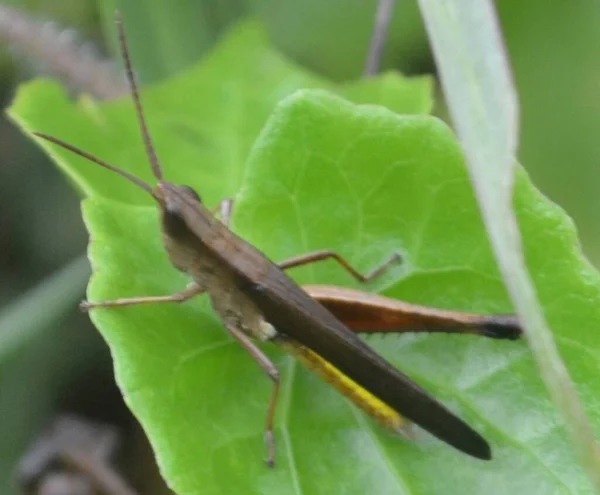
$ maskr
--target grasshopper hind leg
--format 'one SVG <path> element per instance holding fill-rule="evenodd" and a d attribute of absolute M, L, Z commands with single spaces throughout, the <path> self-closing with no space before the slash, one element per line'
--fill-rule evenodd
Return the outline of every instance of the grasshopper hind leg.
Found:
<path fill-rule="evenodd" d="M 245 332 L 232 322 L 228 321 L 225 325 L 228 331 L 258 364 L 273 382 L 273 387 L 267 411 L 265 430 L 264 436 L 267 448 L 267 458 L 265 459 L 266 465 L 273 468 L 275 460 L 275 448 L 274 421 L 280 388 L 280 375 L 279 371 L 275 365 L 269 358 L 254 342 Z M 267 323 L 263 326 L 272 328 Z"/>

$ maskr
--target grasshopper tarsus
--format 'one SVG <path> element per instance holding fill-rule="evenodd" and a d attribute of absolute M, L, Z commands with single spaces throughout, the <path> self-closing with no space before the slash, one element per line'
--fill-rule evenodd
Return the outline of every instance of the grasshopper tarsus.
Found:
<path fill-rule="evenodd" d="M 395 249 L 392 253 L 392 254 L 390 257 L 390 263 L 395 262 L 402 262 L 402 256 L 400 252 L 396 250 Z"/>
<path fill-rule="evenodd" d="M 378 277 L 384 273 L 391 265 L 397 262 L 399 263 L 402 262 L 402 258 L 401 254 L 397 251 L 393 251 L 389 258 L 374 268 L 360 279 L 361 282 L 365 283 L 370 281 Z"/>
<path fill-rule="evenodd" d="M 264 436 L 268 454 L 264 461 L 267 467 L 272 468 L 275 466 L 275 439 L 274 434 L 272 430 L 266 430 Z"/>

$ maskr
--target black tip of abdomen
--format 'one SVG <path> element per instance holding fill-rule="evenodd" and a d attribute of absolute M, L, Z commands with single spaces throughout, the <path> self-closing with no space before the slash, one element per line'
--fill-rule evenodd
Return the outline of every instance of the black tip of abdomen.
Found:
<path fill-rule="evenodd" d="M 523 330 L 516 315 L 509 314 L 505 315 L 498 315 L 489 317 L 489 320 L 482 327 L 486 337 L 501 339 L 516 340 L 522 336 Z"/>

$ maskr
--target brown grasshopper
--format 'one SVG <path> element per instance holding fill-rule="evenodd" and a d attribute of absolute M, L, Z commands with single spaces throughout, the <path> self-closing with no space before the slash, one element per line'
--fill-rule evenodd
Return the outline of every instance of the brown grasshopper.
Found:
<path fill-rule="evenodd" d="M 159 208 L 164 246 L 173 266 L 190 276 L 193 282 L 181 292 L 164 296 L 139 297 L 98 302 L 83 302 L 83 309 L 102 308 L 147 303 L 182 302 L 204 292 L 208 293 L 212 306 L 221 319 L 227 331 L 257 362 L 274 383 L 267 414 L 265 435 L 268 451 L 267 464 L 274 464 L 275 446 L 273 432 L 274 417 L 280 385 L 279 371 L 253 340 L 272 342 L 289 352 L 335 387 L 362 409 L 388 428 L 401 433 L 405 417 L 454 447 L 478 459 L 491 459 L 491 450 L 484 438 L 419 386 L 375 352 L 288 276 L 285 269 L 324 259 L 334 259 L 358 281 L 365 282 L 374 278 L 400 257 L 395 254 L 367 275 L 362 275 L 335 251 L 321 250 L 275 264 L 260 251 L 233 233 L 228 227 L 232 203 L 227 199 L 220 204 L 220 220 L 202 202 L 199 195 L 188 186 L 175 184 L 165 180 L 146 123 L 132 68 L 121 18 L 117 14 L 117 25 L 122 56 L 148 158 L 157 183 L 154 187 L 135 176 L 57 138 L 41 133 L 33 133 L 126 178 L 151 195 Z"/>

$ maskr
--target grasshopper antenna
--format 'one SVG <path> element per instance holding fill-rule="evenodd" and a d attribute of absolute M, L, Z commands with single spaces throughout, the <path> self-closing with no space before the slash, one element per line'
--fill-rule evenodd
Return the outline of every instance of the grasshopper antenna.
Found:
<path fill-rule="evenodd" d="M 154 175 L 158 181 L 163 179 L 162 169 L 159 162 L 146 122 L 135 78 L 133 71 L 126 38 L 123 26 L 122 18 L 121 14 L 117 10 L 116 15 L 116 23 L 119 39 L 119 45 L 126 72 L 127 81 L 128 81 L 136 109 L 136 113 L 141 130 L 146 151 Z"/>
<path fill-rule="evenodd" d="M 127 78 L 136 108 L 136 114 L 142 131 L 143 139 L 146 150 L 152 169 L 154 175 L 159 181 L 162 180 L 162 172 L 145 120 L 138 91 L 133 72 L 122 21 L 121 13 L 116 12 L 116 22 L 121 53 L 125 66 Z M 153 187 L 148 183 L 129 173 L 97 157 L 53 136 L 39 132 L 33 132 L 35 136 L 44 139 L 64 148 L 88 160 L 112 171 L 122 176 L 146 191 L 154 197 Z"/>
<path fill-rule="evenodd" d="M 97 157 L 53 136 L 43 133 L 34 131 L 33 134 L 38 137 L 47 140 L 80 156 L 86 159 L 112 171 L 127 179 L 146 191 L 153 196 L 154 196 L 153 190 L 151 185 L 139 178 Z"/>

